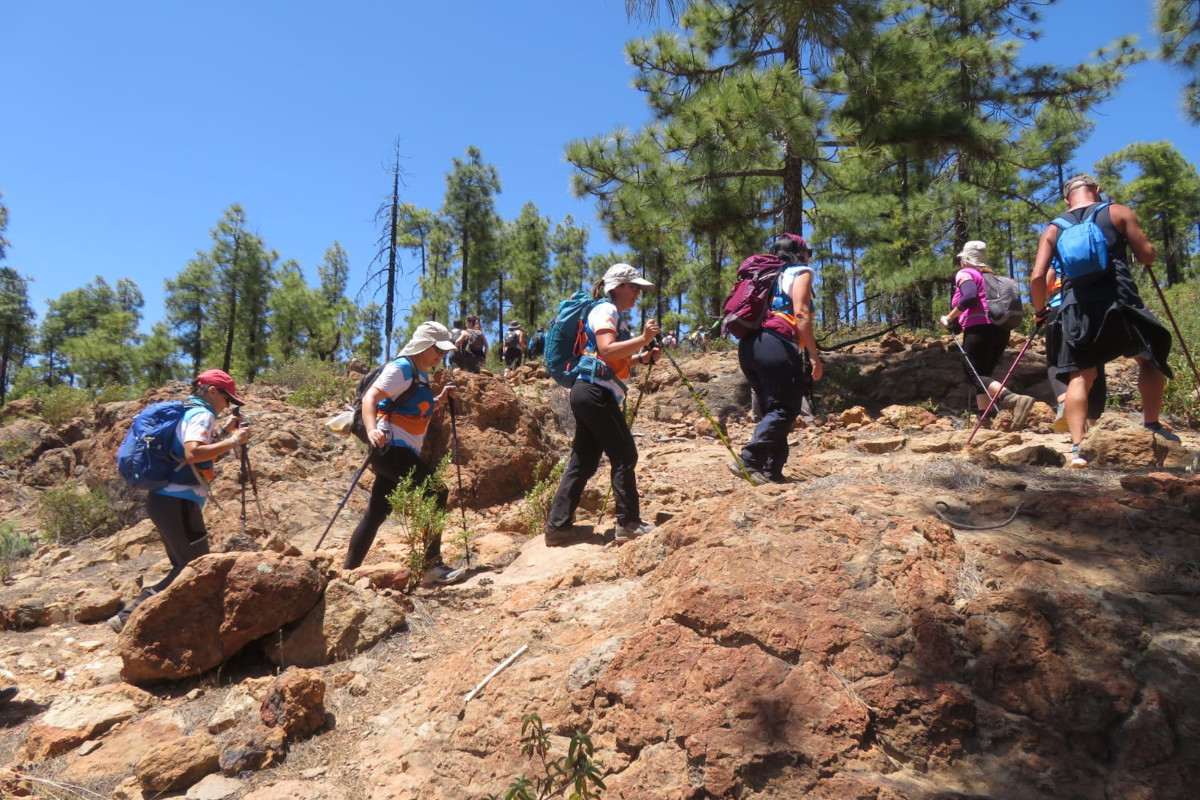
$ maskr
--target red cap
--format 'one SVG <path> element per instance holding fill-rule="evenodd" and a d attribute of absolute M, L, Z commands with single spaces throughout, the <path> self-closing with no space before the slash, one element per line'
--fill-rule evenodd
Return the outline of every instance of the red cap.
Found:
<path fill-rule="evenodd" d="M 783 232 L 781 236 L 791 240 L 804 250 L 811 250 L 805 239 L 801 236 L 791 233 Z"/>
<path fill-rule="evenodd" d="M 237 396 L 235 383 L 229 374 L 224 371 L 216 369 L 210 369 L 197 376 L 196 380 L 198 384 L 213 386 L 224 391 L 228 396 L 231 403 L 235 405 L 243 405 L 243 401 Z"/>

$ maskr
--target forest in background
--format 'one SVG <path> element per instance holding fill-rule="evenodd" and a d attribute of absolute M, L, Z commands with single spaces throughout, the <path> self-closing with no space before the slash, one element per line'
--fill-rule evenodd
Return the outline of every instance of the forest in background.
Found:
<path fill-rule="evenodd" d="M 139 389 L 219 365 L 244 382 L 296 360 L 339 363 L 354 355 L 370 363 L 397 352 L 406 332 L 426 318 L 445 322 L 478 312 L 494 337 L 512 319 L 531 327 L 548 322 L 561 299 L 592 282 L 615 260 L 636 264 L 656 285 L 634 315 L 658 316 L 668 329 L 708 328 L 718 314 L 738 263 L 782 230 L 800 233 L 813 242 L 818 273 L 817 318 L 823 339 L 869 323 L 928 329 L 948 299 L 955 254 L 968 239 L 986 240 L 994 267 L 1025 283 L 1041 228 L 1061 211 L 1061 184 L 1075 172 L 1093 172 L 1111 199 L 1133 206 L 1158 252 L 1157 275 L 1166 287 L 1186 287 L 1200 268 L 1200 175 L 1170 142 L 1136 142 L 1090 165 L 1075 163 L 1075 153 L 1092 128 L 1088 113 L 1118 88 L 1125 68 L 1145 58 L 1161 56 L 1192 76 L 1183 105 L 1200 122 L 1196 80 L 1200 35 L 1197 4 L 1163 0 L 1157 7 L 1163 50 L 1150 54 L 1128 41 L 1115 41 L 1087 63 L 1064 67 L 1018 62 L 1019 43 L 1038 35 L 1040 3 L 967 0 L 948 2 L 701 2 L 678 4 L 678 26 L 626 44 L 636 83 L 654 113 L 649 124 L 567 143 L 576 195 L 595 199 L 598 220 L 617 251 L 590 254 L 588 225 L 544 217 L 531 199 L 511 221 L 494 211 L 501 178 L 476 146 L 450 164 L 442 207 L 428 210 L 402 200 L 399 153 L 379 212 L 380 248 L 366 286 L 348 287 L 348 257 L 335 240 L 316 269 L 319 286 L 309 286 L 302 265 L 272 250 L 238 204 L 229 205 L 211 232 L 212 244 L 167 279 L 164 318 L 142 333 L 143 294 L 132 280 L 95 281 L 54 298 L 40 318 L 29 305 L 25 275 L 4 263 L 7 208 L 0 202 L 0 401 L 70 387 L 97 395 L 113 387 Z M 1194 302 L 1181 315 L 1194 318 Z"/>

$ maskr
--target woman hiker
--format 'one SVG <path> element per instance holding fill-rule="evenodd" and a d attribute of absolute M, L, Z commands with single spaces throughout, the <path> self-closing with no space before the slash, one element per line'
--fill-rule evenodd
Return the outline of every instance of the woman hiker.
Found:
<path fill-rule="evenodd" d="M 786 266 L 779 272 L 769 312 L 761 328 L 742 338 L 738 347 L 739 364 L 761 406 L 761 415 L 750 442 L 742 449 L 741 460 L 754 485 L 786 482 L 783 470 L 789 455 L 787 440 L 792 424 L 802 411 L 809 380 L 801 348 L 810 355 L 812 381 L 821 379 L 823 370 L 813 331 L 812 316 L 814 270 L 809 265 L 811 251 L 803 237 L 783 232 L 773 242 L 770 253 L 782 259 Z M 730 463 L 729 470 L 740 477 L 746 477 L 737 463 Z"/>
<path fill-rule="evenodd" d="M 967 382 L 976 388 L 976 404 L 981 414 L 987 408 L 992 397 L 1001 393 L 995 405 L 1012 411 L 1012 429 L 1023 426 L 1034 402 L 1032 397 L 1014 393 L 991 378 L 1009 342 L 1009 331 L 992 323 L 986 307 L 985 286 L 983 272 L 993 272 L 987 265 L 987 250 L 984 241 L 973 240 L 967 242 L 957 256 L 959 267 L 954 279 L 955 285 L 950 313 L 941 318 L 942 325 L 953 332 L 960 326 L 963 334 L 963 345 L 969 364 L 963 364 Z M 984 394 L 971 370 L 973 364 L 975 374 L 988 382 L 988 393 Z"/>
<path fill-rule="evenodd" d="M 430 388 L 427 372 L 440 364 L 445 354 L 455 349 L 449 330 L 438 322 L 422 322 L 395 360 L 386 367 L 363 397 L 362 416 L 371 448 L 369 463 L 375 475 L 368 506 L 352 535 L 343 567 L 349 571 L 362 564 L 379 528 L 390 513 L 389 497 L 405 476 L 411 476 L 415 485 L 425 484 L 425 492 L 436 499 L 439 510 L 445 510 L 449 490 L 443 486 L 434 487 L 428 484 L 435 471 L 420 455 L 427 429 L 434 412 L 454 396 L 454 385 L 448 383 L 435 399 Z M 442 562 L 440 537 L 434 536 L 426 545 L 423 582 L 438 584 L 454 583 L 465 574 L 463 570 L 449 568 Z M 415 380 L 419 388 L 401 407 L 391 408 L 390 400 L 404 392 Z"/>
<path fill-rule="evenodd" d="M 592 292 L 597 301 L 588 313 L 584 325 L 587 342 L 577 377 L 570 391 L 570 403 L 576 426 L 570 457 L 550 507 L 544 534 L 547 547 L 570 543 L 574 515 L 580 503 L 585 485 L 599 467 L 601 454 L 607 454 L 611 465 L 611 477 L 617 521 L 615 542 L 622 543 L 652 531 L 654 527 L 642 521 L 635 472 L 638 456 L 636 444 L 621 407 L 632 363 L 651 365 L 657 361 L 662 351 L 652 345 L 659 332 L 659 323 L 653 319 L 646 320 L 641 335 L 633 337 L 624 314 L 634 306 L 642 288 L 654 286 L 628 264 L 619 263 L 611 266 Z"/>
<path fill-rule="evenodd" d="M 164 578 L 152 586 L 144 588 L 135 601 L 108 620 L 109 627 L 119 633 L 133 612 L 139 605 L 171 584 L 189 562 L 210 552 L 202 511 L 208 493 L 207 488 L 214 475 L 214 461 L 238 446 L 248 444 L 250 429 L 240 426 L 240 417 L 235 410 L 232 419 L 222 428 L 218 428 L 217 416 L 230 408 L 243 405 L 232 378 L 225 371 L 214 369 L 200 373 L 193 382 L 189 405 L 176 428 L 172 452 L 177 458 L 191 467 L 175 472 L 171 483 L 147 494 L 146 509 L 162 540 L 172 567 Z M 216 439 L 219 430 L 227 438 Z"/>

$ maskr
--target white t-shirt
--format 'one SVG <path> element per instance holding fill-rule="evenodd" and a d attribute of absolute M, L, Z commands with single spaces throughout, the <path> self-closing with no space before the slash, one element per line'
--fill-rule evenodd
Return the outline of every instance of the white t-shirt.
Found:
<path fill-rule="evenodd" d="M 628 323 L 620 313 L 612 302 L 605 301 L 596 304 L 587 315 L 586 326 L 593 336 L 603 331 L 610 331 L 614 333 L 617 341 L 628 341 L 632 336 Z M 618 380 L 595 378 L 589 375 L 580 375 L 583 379 L 608 389 L 614 394 L 618 403 L 624 400 L 626 390 L 622 381 L 628 379 L 630 371 L 629 358 L 623 358 L 613 362 L 604 362 L 612 368 Z"/>
<path fill-rule="evenodd" d="M 183 457 L 183 444 L 187 442 L 196 442 L 203 445 L 212 443 L 215 439 L 217 428 L 216 417 L 214 413 L 201 406 L 194 406 L 187 409 L 177 425 L 175 433 L 175 444 L 172 449 L 178 457 Z M 192 483 L 170 483 L 165 487 L 156 491 L 156 493 L 193 501 L 203 506 L 207 495 L 205 486 Z M 212 466 L 202 470 L 197 464 L 197 469 L 206 481 L 211 481 L 215 474 Z M 179 473 L 192 475 L 192 466 L 183 465 Z"/>

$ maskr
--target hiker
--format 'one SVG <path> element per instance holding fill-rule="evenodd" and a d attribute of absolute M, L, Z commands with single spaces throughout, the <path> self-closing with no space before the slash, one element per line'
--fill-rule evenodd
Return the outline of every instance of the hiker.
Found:
<path fill-rule="evenodd" d="M 1179 443 L 1179 437 L 1159 421 L 1166 381 L 1174 376 L 1167 362 L 1172 340 L 1168 330 L 1144 307 L 1130 269 L 1130 250 L 1139 262 L 1148 266 L 1155 260 L 1156 250 L 1141 228 L 1135 212 L 1122 204 L 1102 203 L 1100 186 L 1089 174 L 1079 174 L 1064 185 L 1063 198 L 1069 211 L 1049 224 L 1040 236 L 1029 288 L 1038 320 L 1048 317 L 1047 276 L 1052 265 L 1063 274 L 1062 302 L 1057 314 L 1061 322 L 1062 334 L 1054 360 L 1060 370 L 1069 373 L 1064 412 L 1072 442 L 1071 467 L 1084 468 L 1088 462 L 1078 453 L 1086 427 L 1089 394 L 1103 364 L 1122 356 L 1135 356 L 1139 368 L 1138 387 L 1142 402 L 1144 428 L 1167 440 Z M 1072 265 L 1064 262 L 1058 243 L 1068 230 L 1093 224 L 1098 228 L 1106 245 L 1100 272 L 1084 278 L 1070 278 Z"/>
<path fill-rule="evenodd" d="M 455 319 L 450 330 L 451 341 L 455 349 L 447 353 L 447 363 L 453 369 L 465 369 L 465 361 L 463 349 L 469 340 L 469 334 L 461 319 Z"/>
<path fill-rule="evenodd" d="M 109 627 L 119 634 L 135 609 L 148 598 L 166 589 L 192 560 L 210 552 L 202 511 L 214 473 L 214 461 L 238 446 L 246 446 L 250 438 L 250 429 L 241 425 L 241 418 L 235 409 L 231 419 L 223 428 L 217 426 L 217 417 L 228 409 L 242 406 L 234 381 L 228 373 L 216 368 L 200 373 L 192 383 L 188 406 L 176 427 L 171 451 L 175 458 L 190 467 L 173 472 L 170 484 L 147 493 L 146 512 L 155 526 L 166 550 L 172 569 L 153 586 L 145 587 L 134 601 L 108 620 Z M 220 432 L 226 438 L 216 439 Z"/>
<path fill-rule="evenodd" d="M 674 332 L 667 332 L 662 339 L 662 343 L 665 348 L 676 348 L 678 344 L 678 338 Z"/>
<path fill-rule="evenodd" d="M 1069 374 L 1059 367 L 1056 360 L 1061 349 L 1062 325 L 1058 312 L 1062 301 L 1062 279 L 1052 266 L 1047 272 L 1047 314 L 1044 326 L 1048 380 L 1056 399 L 1056 416 L 1052 426 L 1057 433 L 1068 433 L 1069 429 L 1065 412 L 1065 403 Z M 1088 394 L 1087 425 L 1092 424 L 1099 419 L 1105 408 L 1107 391 L 1105 369 L 1104 365 L 1098 365 L 1097 376 Z"/>
<path fill-rule="evenodd" d="M 525 337 L 519 322 L 514 321 L 509 323 L 509 328 L 504 340 L 502 353 L 506 367 L 506 371 L 520 367 L 524 356 L 525 346 Z"/>
<path fill-rule="evenodd" d="M 420 324 L 396 358 L 384 368 L 362 399 L 362 419 L 371 448 L 369 464 L 375 476 L 367 508 L 351 536 L 343 568 L 349 571 L 361 565 L 380 527 L 391 511 L 388 498 L 406 475 L 418 486 L 432 477 L 434 470 L 420 455 L 427 428 L 434 412 L 454 395 L 455 385 L 448 383 L 435 399 L 430 388 L 427 372 L 438 365 L 445 354 L 454 349 L 449 330 L 439 323 L 428 321 Z M 423 582 L 441 584 L 453 583 L 463 576 L 464 571 L 449 568 L 442 562 L 440 538 L 435 536 L 426 545 Z M 445 511 L 448 488 L 426 485 L 425 493 L 436 498 L 438 510 Z M 404 392 L 416 380 L 419 387 L 402 406 L 390 409 L 388 401 Z"/>
<path fill-rule="evenodd" d="M 530 340 L 528 347 L 528 359 L 533 360 L 540 359 L 544 353 L 545 347 L 545 333 L 544 326 L 539 325 L 536 331 Z"/>
<path fill-rule="evenodd" d="M 466 322 L 467 341 L 461 351 L 463 355 L 464 368 L 468 371 L 474 373 L 479 373 L 483 364 L 485 363 L 488 351 L 488 343 L 478 316 L 472 315 L 467 317 Z"/>
<path fill-rule="evenodd" d="M 960 267 L 954 277 L 955 288 L 951 299 L 952 307 L 948 315 L 941 317 L 941 324 L 955 334 L 961 329 L 963 337 L 963 346 L 968 362 L 963 367 L 968 384 L 974 387 L 976 404 L 981 414 L 987 409 L 993 397 L 1000 393 L 995 405 L 1012 411 L 1012 429 L 1023 426 L 1035 400 L 1027 395 L 1016 394 L 991 378 L 1009 342 L 1009 331 L 993 323 L 986 307 L 986 294 L 984 274 L 993 272 L 987 265 L 987 249 L 985 241 L 973 240 L 967 242 L 956 258 Z M 987 382 L 987 394 L 976 382 L 976 375 Z"/>
<path fill-rule="evenodd" d="M 812 251 L 802 236 L 783 232 L 771 243 L 770 254 L 783 260 L 786 266 L 778 272 L 769 312 L 761 326 L 740 339 L 738 347 L 739 364 L 761 407 L 761 415 L 750 441 L 741 451 L 741 461 L 754 484 L 787 482 L 782 472 L 789 456 L 787 439 L 793 423 L 802 410 L 809 382 L 802 350 L 810 355 L 812 367 L 811 381 L 821 380 L 823 370 L 812 325 L 814 271 L 809 265 Z M 728 466 L 735 475 L 745 477 L 737 462 Z"/>
<path fill-rule="evenodd" d="M 570 403 L 576 426 L 570 457 L 550 507 L 544 531 L 546 546 L 558 546 L 570 542 L 575 512 L 579 506 L 585 485 L 598 468 L 602 453 L 609 457 L 617 523 L 614 541 L 622 543 L 655 530 L 641 519 L 635 471 L 638 458 L 637 447 L 621 407 L 626 394 L 626 381 L 633 363 L 651 365 L 659 359 L 662 350 L 652 344 L 660 331 L 656 319 L 646 319 L 641 335 L 633 337 L 624 314 L 634 306 L 642 288 L 654 286 L 628 264 L 619 263 L 610 267 L 591 293 L 597 301 L 588 312 L 584 326 L 587 341 L 578 374 L 570 390 Z"/>

